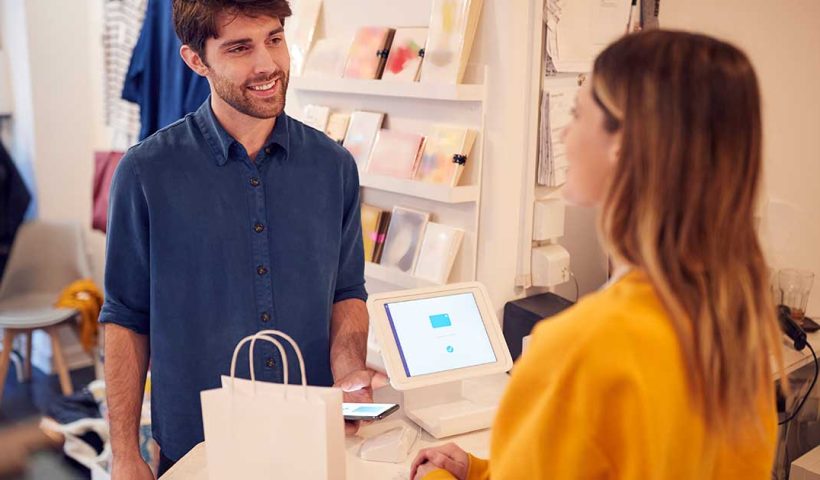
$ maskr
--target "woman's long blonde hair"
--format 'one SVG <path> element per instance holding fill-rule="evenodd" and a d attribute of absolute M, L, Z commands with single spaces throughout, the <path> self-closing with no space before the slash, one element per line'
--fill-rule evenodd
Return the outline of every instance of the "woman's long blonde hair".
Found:
<path fill-rule="evenodd" d="M 667 310 L 681 343 L 694 399 L 702 406 L 708 428 L 738 427 L 752 413 L 749 400 L 758 399 L 763 388 L 772 388 L 771 354 L 781 363 L 780 336 L 768 280 L 769 273 L 755 231 L 754 213 L 762 171 L 762 139 L 759 89 L 755 73 L 745 54 L 731 45 L 703 35 L 657 30 L 626 36 L 609 47 L 596 59 L 592 77 L 593 97 L 606 114 L 605 129 L 622 133 L 619 164 L 604 202 L 600 226 L 604 240 L 615 259 L 637 267 L 647 275 Z"/>

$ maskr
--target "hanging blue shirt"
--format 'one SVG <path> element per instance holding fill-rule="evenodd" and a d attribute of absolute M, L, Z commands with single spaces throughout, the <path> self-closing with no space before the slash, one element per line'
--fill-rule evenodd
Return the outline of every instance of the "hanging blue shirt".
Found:
<path fill-rule="evenodd" d="M 242 146 L 225 132 L 206 101 L 198 110 L 130 149 L 117 168 L 111 187 L 104 304 L 99 321 L 117 324 L 149 336 L 151 356 L 153 434 L 167 459 L 178 460 L 203 439 L 199 392 L 220 386 L 220 375 L 228 375 L 232 352 L 240 339 L 263 329 L 279 329 L 292 336 L 304 354 L 308 384 L 328 386 L 333 384 L 329 354 L 332 304 L 347 299 L 366 299 L 357 166 L 349 153 L 322 133 L 282 114 L 254 163 Z M 259 380 L 282 382 L 283 374 L 277 350 L 265 341 L 256 345 L 255 367 Z M 300 382 L 298 361 L 289 362 L 290 382 Z M 238 376 L 248 377 L 247 360 L 239 363 Z"/>
<path fill-rule="evenodd" d="M 149 0 L 143 25 L 139 38 L 132 54 L 131 61 L 123 86 L 122 98 L 140 105 L 141 126 L 139 138 L 143 139 L 160 129 L 182 118 L 185 114 L 195 111 L 209 95 L 210 89 L 206 78 L 199 76 L 186 65 L 179 54 L 181 43 L 174 30 L 172 19 L 172 0 Z"/>

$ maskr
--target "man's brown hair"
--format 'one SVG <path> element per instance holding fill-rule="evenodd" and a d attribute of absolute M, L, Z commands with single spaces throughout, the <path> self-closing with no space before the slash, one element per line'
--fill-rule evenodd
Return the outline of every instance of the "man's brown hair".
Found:
<path fill-rule="evenodd" d="M 217 38 L 218 32 L 217 17 L 221 12 L 234 17 L 241 15 L 252 17 L 266 16 L 279 19 L 284 27 L 285 19 L 292 14 L 288 0 L 173 0 L 173 20 L 176 33 L 183 44 L 187 45 L 205 60 L 204 52 L 207 39 L 212 38 Z"/>

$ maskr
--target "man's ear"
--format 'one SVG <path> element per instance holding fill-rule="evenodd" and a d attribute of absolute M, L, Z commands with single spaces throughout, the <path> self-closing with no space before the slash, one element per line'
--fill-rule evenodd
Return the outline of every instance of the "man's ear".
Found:
<path fill-rule="evenodd" d="M 196 73 L 201 76 L 205 77 L 209 70 L 209 68 L 201 56 L 187 45 L 182 45 L 180 49 L 180 55 L 186 64 Z"/>

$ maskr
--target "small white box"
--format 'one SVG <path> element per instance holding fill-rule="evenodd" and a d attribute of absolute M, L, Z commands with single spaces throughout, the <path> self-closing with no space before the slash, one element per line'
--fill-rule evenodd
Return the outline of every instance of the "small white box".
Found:
<path fill-rule="evenodd" d="M 559 199 L 547 199 L 535 201 L 533 229 L 533 240 L 538 241 L 544 241 L 561 237 L 564 235 L 565 212 L 565 206 L 563 200 Z"/>
<path fill-rule="evenodd" d="M 790 480 L 820 480 L 820 445 L 791 463 L 790 474 L 789 476 Z"/>
<path fill-rule="evenodd" d="M 531 268 L 533 286 L 550 287 L 569 281 L 570 277 L 570 255 L 568 251 L 560 245 L 547 245 L 533 248 L 532 253 Z"/>

